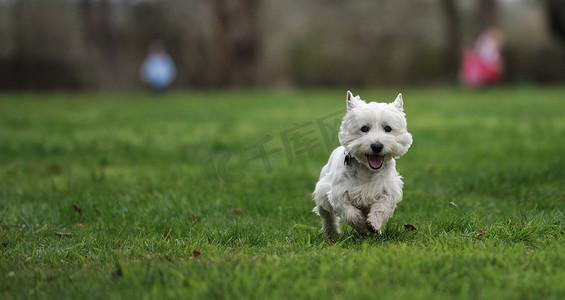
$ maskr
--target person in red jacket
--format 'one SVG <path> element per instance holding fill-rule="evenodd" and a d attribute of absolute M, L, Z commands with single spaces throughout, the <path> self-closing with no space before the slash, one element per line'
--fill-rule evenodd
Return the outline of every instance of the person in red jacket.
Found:
<path fill-rule="evenodd" d="M 496 85 L 502 83 L 503 73 L 502 42 L 499 31 L 495 28 L 490 28 L 481 35 L 476 42 L 473 49 L 468 49 L 464 51 L 460 73 L 460 79 L 463 85 L 471 88 L 492 85 Z"/>

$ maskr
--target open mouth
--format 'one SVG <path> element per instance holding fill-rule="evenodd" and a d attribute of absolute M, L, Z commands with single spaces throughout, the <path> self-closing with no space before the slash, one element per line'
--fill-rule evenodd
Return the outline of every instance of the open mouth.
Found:
<path fill-rule="evenodd" d="M 376 170 L 382 167 L 382 166 L 384 162 L 384 156 L 376 155 L 366 155 L 367 157 L 368 162 L 371 169 Z"/>

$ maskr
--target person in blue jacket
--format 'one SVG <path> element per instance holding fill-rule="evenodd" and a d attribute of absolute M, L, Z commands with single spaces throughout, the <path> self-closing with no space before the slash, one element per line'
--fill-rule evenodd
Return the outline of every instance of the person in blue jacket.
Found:
<path fill-rule="evenodd" d="M 167 52 L 162 42 L 158 41 L 152 43 L 149 49 L 149 54 L 142 65 L 141 72 L 141 77 L 144 83 L 150 87 L 155 91 L 163 91 L 170 87 L 176 77 L 176 70 L 174 62 Z"/>

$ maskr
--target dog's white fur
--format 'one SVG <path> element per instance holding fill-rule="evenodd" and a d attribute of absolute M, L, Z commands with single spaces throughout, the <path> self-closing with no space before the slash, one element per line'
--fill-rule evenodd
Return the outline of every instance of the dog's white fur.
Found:
<path fill-rule="evenodd" d="M 340 127 L 339 138 L 341 145 L 333 151 L 327 164 L 322 168 L 319 180 L 316 185 L 313 195 L 316 206 L 313 210 L 321 217 L 323 229 L 329 234 L 340 234 L 338 221 L 345 222 L 354 228 L 360 234 L 369 235 L 375 232 L 381 234 L 384 225 L 393 214 L 397 204 L 402 200 L 402 177 L 397 173 L 395 160 L 406 153 L 412 143 L 412 136 L 408 132 L 401 93 L 391 104 L 373 102 L 367 103 L 358 96 L 354 97 L 349 90 L 347 96 L 347 112 Z"/>

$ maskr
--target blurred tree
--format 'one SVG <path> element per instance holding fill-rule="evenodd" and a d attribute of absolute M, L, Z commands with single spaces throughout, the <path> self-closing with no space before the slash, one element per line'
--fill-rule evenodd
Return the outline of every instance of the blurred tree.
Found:
<path fill-rule="evenodd" d="M 118 43 L 115 34 L 116 30 L 112 25 L 112 9 L 110 0 L 81 0 L 79 4 L 80 12 L 85 34 L 86 44 L 90 58 L 90 67 L 94 72 L 94 86 L 100 89 L 111 89 L 119 87 L 120 84 L 117 67 L 117 61 Z"/>
<path fill-rule="evenodd" d="M 220 52 L 218 65 L 220 69 L 221 79 L 220 85 L 235 86 L 248 86 L 255 83 L 255 79 L 258 51 L 258 0 L 241 0 L 237 1 L 227 0 L 211 0 L 212 10 L 216 18 L 217 26 L 215 34 L 217 41 L 217 48 Z"/>
<path fill-rule="evenodd" d="M 0 42 L 5 51 L 0 59 L 0 88 L 17 89 L 32 89 L 41 90 L 46 89 L 79 88 L 84 86 L 84 79 L 79 72 L 82 65 L 81 48 L 78 44 L 80 33 L 76 26 L 75 11 L 61 1 L 45 1 L 21 0 L 16 2 L 11 6 L 4 6 L 3 9 L 8 9 L 9 15 L 3 20 L 8 27 L 6 29 L 10 31 Z"/>
<path fill-rule="evenodd" d="M 497 26 L 498 11 L 497 6 L 497 0 L 479 0 L 478 7 L 479 33 L 483 32 L 489 28 Z"/>
<path fill-rule="evenodd" d="M 553 34 L 554 34 L 564 42 L 565 42 L 565 1 L 561 0 L 546 0 L 546 8 L 548 17 L 549 27 Z"/>
<path fill-rule="evenodd" d="M 442 3 L 446 18 L 445 26 L 446 30 L 446 65 L 448 78 L 456 78 L 459 66 L 459 62 L 462 51 L 460 29 L 460 19 L 455 0 L 443 0 Z"/>

